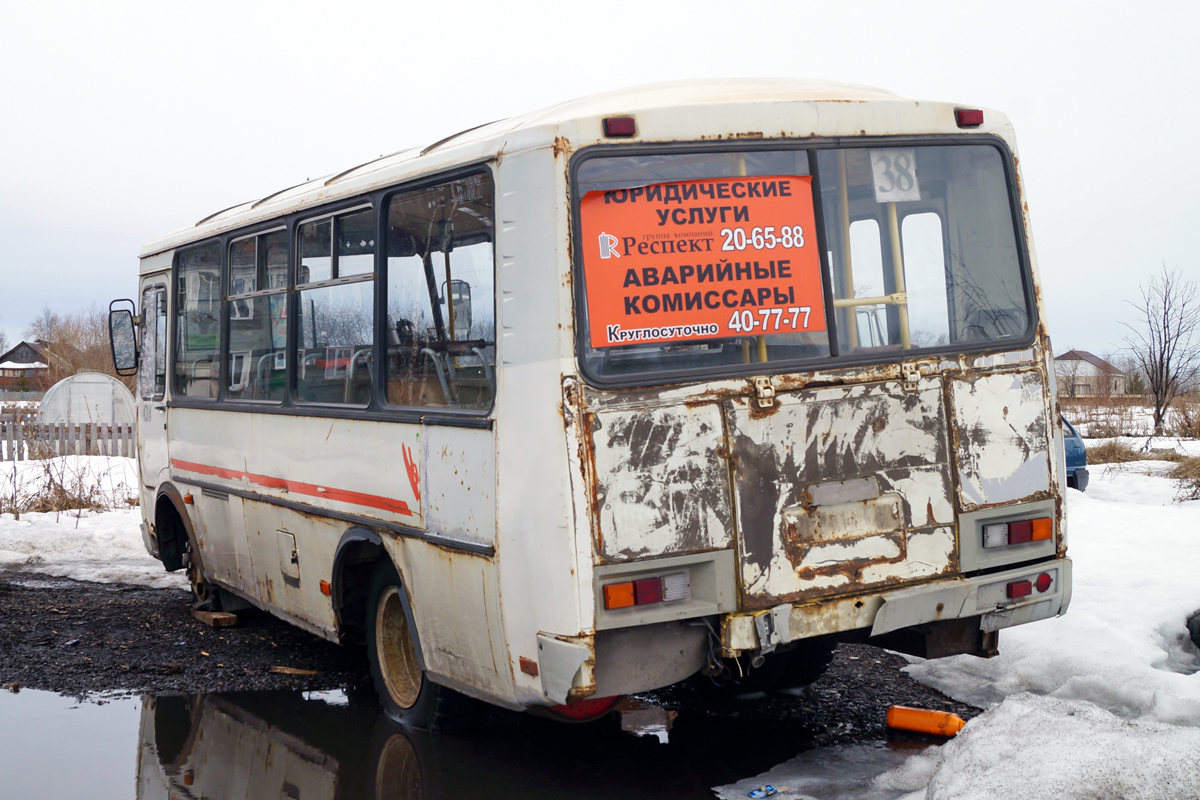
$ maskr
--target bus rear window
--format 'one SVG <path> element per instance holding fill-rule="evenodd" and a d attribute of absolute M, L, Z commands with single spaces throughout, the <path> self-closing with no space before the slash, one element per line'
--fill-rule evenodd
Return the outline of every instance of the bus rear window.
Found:
<path fill-rule="evenodd" d="M 843 357 L 893 359 L 904 350 L 934 351 L 1023 338 L 1031 323 L 1002 151 L 993 146 L 972 144 L 808 150 L 779 150 L 588 158 L 576 172 L 583 292 L 582 353 L 587 373 L 602 380 L 660 372 L 734 372 L 763 369 L 758 364 L 822 362 Z"/>

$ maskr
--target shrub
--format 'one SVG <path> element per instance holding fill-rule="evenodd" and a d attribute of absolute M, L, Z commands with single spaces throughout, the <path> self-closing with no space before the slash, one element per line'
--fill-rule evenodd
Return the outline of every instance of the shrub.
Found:
<path fill-rule="evenodd" d="M 1087 448 L 1087 460 L 1089 464 L 1099 464 L 1122 463 L 1144 460 L 1149 456 L 1136 450 L 1128 444 L 1119 440 L 1112 440 L 1096 446 Z"/>
<path fill-rule="evenodd" d="M 1179 461 L 1168 475 L 1176 481 L 1178 490 L 1177 501 L 1194 500 L 1200 500 L 1200 457 L 1189 457 Z"/>

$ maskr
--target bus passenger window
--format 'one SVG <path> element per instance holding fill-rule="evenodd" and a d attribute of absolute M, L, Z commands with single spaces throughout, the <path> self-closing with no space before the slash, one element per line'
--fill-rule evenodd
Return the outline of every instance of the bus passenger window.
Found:
<path fill-rule="evenodd" d="M 902 247 L 912 347 L 930 347 L 949 344 L 949 319 L 947 297 L 949 281 L 946 270 L 941 219 L 935 212 L 925 212 L 906 215 L 901 224 Z"/>
<path fill-rule="evenodd" d="M 374 389 L 374 211 L 367 210 L 306 223 L 299 228 L 300 260 L 297 282 L 299 290 L 297 372 L 297 398 L 303 402 L 365 406 L 371 403 Z"/>
<path fill-rule="evenodd" d="M 822 188 L 826 239 L 832 253 L 830 265 L 842 354 L 880 346 L 896 349 L 934 348 L 1020 337 L 1029 327 L 1030 315 L 1013 226 L 1014 220 L 1005 168 L 1000 152 L 994 147 L 933 145 L 909 148 L 823 150 L 817 155 Z M 877 304 L 861 303 L 866 296 L 878 297 Z M 853 313 L 858 325 L 848 324 Z"/>
<path fill-rule="evenodd" d="M 228 398 L 236 400 L 283 400 L 286 383 L 286 302 L 288 247 L 286 230 L 235 241 L 230 247 L 228 284 L 229 356 L 226 381 Z"/>
<path fill-rule="evenodd" d="M 494 396 L 495 342 L 492 179 L 488 174 L 474 174 L 449 183 L 392 196 L 388 205 L 386 301 L 387 315 L 387 400 L 390 405 L 487 410 Z"/>
<path fill-rule="evenodd" d="M 878 298 L 886 294 L 879 224 L 874 218 L 853 221 L 849 227 L 850 250 L 853 267 L 853 291 L 850 296 L 857 298 Z M 848 311 L 855 321 L 859 345 L 863 347 L 879 347 L 889 344 L 887 315 L 885 304 L 851 306 Z"/>
<path fill-rule="evenodd" d="M 220 246 L 215 243 L 182 253 L 178 267 L 177 322 L 174 372 L 174 392 L 177 396 L 208 399 L 217 397 L 220 341 Z"/>

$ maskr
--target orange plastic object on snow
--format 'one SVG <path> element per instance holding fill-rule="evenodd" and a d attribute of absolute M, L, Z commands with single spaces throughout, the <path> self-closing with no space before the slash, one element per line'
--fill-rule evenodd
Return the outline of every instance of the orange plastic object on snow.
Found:
<path fill-rule="evenodd" d="M 964 720 L 956 714 L 895 705 L 890 707 L 887 713 L 887 725 L 892 728 L 949 737 L 955 736 L 966 724 Z"/>

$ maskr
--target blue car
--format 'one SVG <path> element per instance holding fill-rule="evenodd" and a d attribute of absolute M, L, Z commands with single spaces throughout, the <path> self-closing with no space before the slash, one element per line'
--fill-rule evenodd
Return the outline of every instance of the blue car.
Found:
<path fill-rule="evenodd" d="M 1065 418 L 1061 417 L 1064 436 L 1067 483 L 1069 487 L 1085 491 L 1088 483 L 1089 475 L 1087 464 L 1086 449 L 1082 439 L 1073 427 Z"/>

